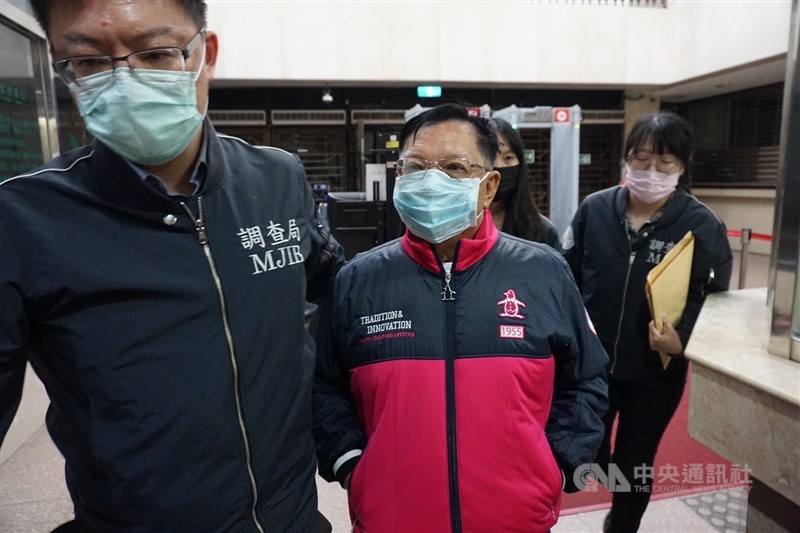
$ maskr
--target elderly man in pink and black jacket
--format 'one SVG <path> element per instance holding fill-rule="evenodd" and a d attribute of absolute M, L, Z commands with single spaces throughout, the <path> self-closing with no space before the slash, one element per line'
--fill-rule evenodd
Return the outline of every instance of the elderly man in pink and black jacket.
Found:
<path fill-rule="evenodd" d="M 580 465 L 592 462 L 603 435 L 601 417 L 607 405 L 606 355 L 594 332 L 566 262 L 549 247 L 497 232 L 488 209 L 500 178 L 491 168 L 498 141 L 486 121 L 453 104 L 432 109 L 407 123 L 401 134 L 401 153 L 394 202 L 408 230 L 404 237 L 359 255 L 339 271 L 321 309 L 315 334 L 319 349 L 313 399 L 320 474 L 329 481 L 338 480 L 347 488 L 354 531 L 521 531 L 546 531 L 557 522 L 562 489 L 575 490 L 573 475 Z"/>

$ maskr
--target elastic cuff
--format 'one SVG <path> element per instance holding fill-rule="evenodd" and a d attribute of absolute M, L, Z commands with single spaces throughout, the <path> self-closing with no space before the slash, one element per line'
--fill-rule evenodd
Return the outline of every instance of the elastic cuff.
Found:
<path fill-rule="evenodd" d="M 352 474 L 356 467 L 360 459 L 360 455 L 352 458 L 343 463 L 338 469 L 335 475 L 337 480 L 343 488 L 346 488 L 344 483 L 348 475 Z"/>
<path fill-rule="evenodd" d="M 337 460 L 333 466 L 333 473 L 339 483 L 344 487 L 344 480 L 355 468 L 362 453 L 361 449 L 355 449 L 344 454 Z"/>

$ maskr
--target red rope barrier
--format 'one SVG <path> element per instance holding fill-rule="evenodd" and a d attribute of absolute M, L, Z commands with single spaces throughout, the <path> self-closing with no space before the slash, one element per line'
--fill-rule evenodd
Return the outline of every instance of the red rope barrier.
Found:
<path fill-rule="evenodd" d="M 752 232 L 750 234 L 751 239 L 759 240 L 768 242 L 772 242 L 772 237 L 769 235 Z M 737 237 L 741 238 L 743 232 L 739 230 L 727 230 L 727 235 L 730 237 Z"/>

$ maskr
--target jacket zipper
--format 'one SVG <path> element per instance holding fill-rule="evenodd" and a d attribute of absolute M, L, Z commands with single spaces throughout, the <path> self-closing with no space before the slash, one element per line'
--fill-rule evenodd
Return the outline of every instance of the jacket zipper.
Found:
<path fill-rule="evenodd" d="M 227 308 L 222 285 L 209 244 L 203 214 L 202 197 L 197 196 L 198 216 L 195 216 L 185 202 L 179 203 L 187 213 L 195 228 L 198 242 L 202 247 L 216 288 L 220 306 L 220 310 L 233 373 L 233 381 L 234 395 L 240 433 L 243 441 L 247 471 L 253 496 L 251 511 L 252 518 L 259 532 L 264 533 L 264 529 L 257 517 L 256 511 L 258 499 L 258 492 L 253 467 L 248 435 L 243 416 L 241 398 L 239 387 L 239 374 L 237 357 L 227 313 Z"/>
<path fill-rule="evenodd" d="M 445 351 L 446 409 L 446 421 L 448 456 L 450 510 L 452 529 L 453 533 L 461 533 L 462 529 L 458 477 L 456 417 L 455 386 L 455 375 L 454 333 L 455 320 L 454 305 L 456 293 L 451 286 L 452 276 L 451 272 L 444 272 L 444 283 L 441 293 L 441 298 L 445 306 L 445 329 L 444 333 Z M 457 250 L 451 268 L 455 268 L 457 256 Z"/>
<path fill-rule="evenodd" d="M 623 221 L 625 225 L 625 233 L 627 237 L 630 253 L 623 291 L 622 302 L 619 318 L 617 334 L 614 345 L 612 365 L 609 374 L 613 375 L 617 360 L 617 350 L 621 335 L 621 331 L 625 310 L 630 273 L 635 259 L 635 252 L 633 251 L 627 226 L 627 221 Z"/>
<path fill-rule="evenodd" d="M 445 284 L 441 293 L 443 302 L 449 302 L 455 300 L 455 291 L 453 291 L 450 284 L 452 277 L 451 272 L 446 272 L 444 278 Z"/>

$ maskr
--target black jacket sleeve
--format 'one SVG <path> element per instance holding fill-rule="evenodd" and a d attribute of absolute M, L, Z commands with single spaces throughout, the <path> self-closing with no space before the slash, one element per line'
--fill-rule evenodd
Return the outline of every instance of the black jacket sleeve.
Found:
<path fill-rule="evenodd" d="M 558 231 L 552 222 L 544 216 L 540 215 L 543 225 L 545 229 L 545 238 L 544 243 L 556 250 L 560 250 L 561 246 L 560 235 L 559 237 Z"/>
<path fill-rule="evenodd" d="M 608 407 L 608 388 L 605 368 L 608 358 L 591 325 L 580 295 L 566 267 L 562 261 L 563 279 L 562 318 L 564 322 L 564 331 L 551 341 L 556 359 L 556 371 L 553 401 L 546 429 L 547 437 L 559 466 L 564 473 L 566 493 L 578 491 L 573 476 L 580 465 L 592 463 L 604 435 L 604 425 L 601 418 Z"/>
<path fill-rule="evenodd" d="M 22 262 L 11 242 L 11 231 L 0 219 L 0 429 L 0 444 L 2 443 L 17 410 L 21 397 L 27 357 L 27 346 L 30 329 L 21 287 L 23 273 Z"/>
<path fill-rule="evenodd" d="M 298 165 L 300 174 L 299 180 L 303 189 L 304 207 L 303 219 L 307 223 L 306 233 L 311 238 L 311 253 L 305 258 L 305 265 L 307 284 L 307 294 L 306 299 L 311 302 L 316 302 L 324 295 L 331 277 L 345 261 L 344 250 L 331 234 L 327 221 L 323 219 L 315 205 L 309 184 L 302 166 Z"/>
<path fill-rule="evenodd" d="M 560 244 L 560 249 L 572 272 L 575 281 L 579 290 L 582 289 L 583 226 L 584 204 L 581 204 L 576 212 L 570 225 L 565 231 Z"/>
<path fill-rule="evenodd" d="M 680 338 L 682 346 L 685 349 L 707 294 L 714 292 L 728 291 L 732 268 L 732 254 L 727 236 L 726 226 L 711 213 L 709 213 L 710 220 L 693 231 L 695 238 L 695 247 L 692 264 L 692 270 L 686 306 L 680 321 L 675 328 Z"/>
<path fill-rule="evenodd" d="M 366 444 L 363 427 L 355 412 L 349 385 L 349 375 L 343 359 L 343 348 L 337 336 L 335 319 L 338 314 L 335 302 L 339 275 L 321 304 L 320 309 L 311 327 L 317 346 L 317 361 L 312 393 L 314 425 L 313 431 L 316 444 L 319 469 L 320 475 L 329 482 L 336 480 L 343 484 L 345 477 L 354 470 L 360 455 Z M 348 460 L 340 461 L 347 454 L 352 455 Z M 334 466 L 338 461 L 341 463 L 334 473 Z"/>

